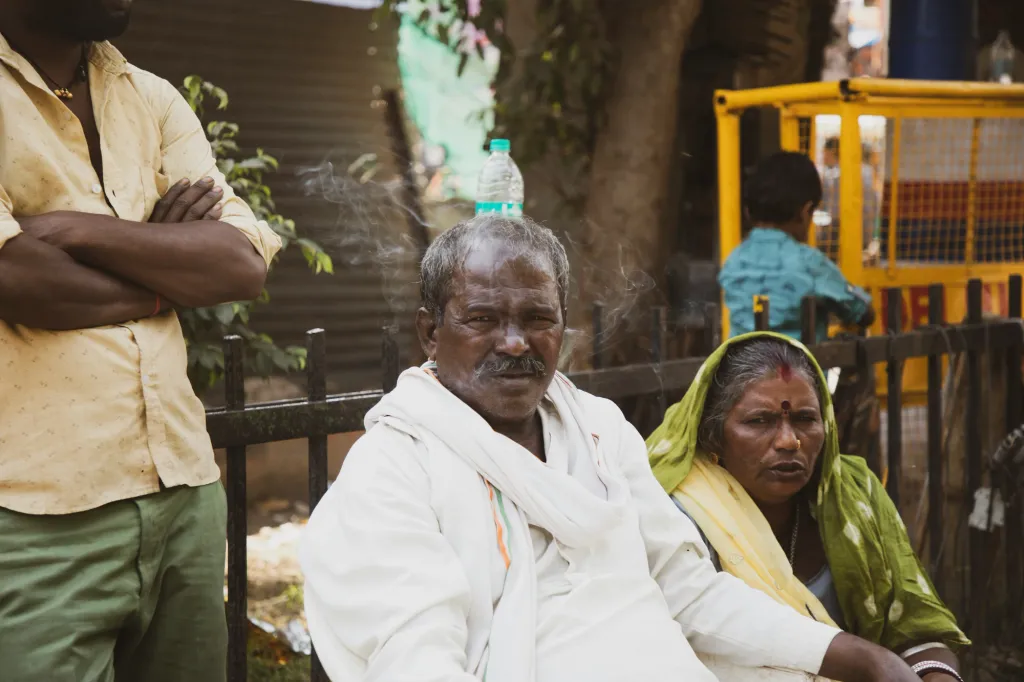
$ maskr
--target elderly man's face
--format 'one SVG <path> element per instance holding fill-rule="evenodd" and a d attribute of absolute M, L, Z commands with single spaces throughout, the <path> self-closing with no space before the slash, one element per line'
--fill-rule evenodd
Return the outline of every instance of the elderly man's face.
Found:
<path fill-rule="evenodd" d="M 425 311 L 421 311 L 418 322 L 421 341 L 428 356 L 436 362 L 439 381 L 497 428 L 532 418 L 555 372 L 565 329 L 557 286 L 551 266 L 547 261 L 515 253 L 499 241 L 487 238 L 474 247 L 455 276 L 442 323 L 438 326 Z"/>

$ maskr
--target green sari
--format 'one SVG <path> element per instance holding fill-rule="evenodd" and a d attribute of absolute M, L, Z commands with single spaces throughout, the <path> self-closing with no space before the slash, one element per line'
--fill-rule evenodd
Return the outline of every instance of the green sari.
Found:
<path fill-rule="evenodd" d="M 954 650 L 970 644 L 953 615 L 939 597 L 911 545 L 902 518 L 877 478 L 862 458 L 840 455 L 836 420 L 825 377 L 806 347 L 789 337 L 769 332 L 757 332 L 730 339 L 708 357 L 682 401 L 669 408 L 663 422 L 647 441 L 652 470 L 664 489 L 671 494 L 684 482 L 697 456 L 707 457 L 697 451 L 697 433 L 707 394 L 722 360 L 730 348 L 745 341 L 773 338 L 791 344 L 806 354 L 816 372 L 821 390 L 826 436 L 820 463 L 821 474 L 814 511 L 848 631 L 896 652 L 921 642 L 942 642 Z"/>

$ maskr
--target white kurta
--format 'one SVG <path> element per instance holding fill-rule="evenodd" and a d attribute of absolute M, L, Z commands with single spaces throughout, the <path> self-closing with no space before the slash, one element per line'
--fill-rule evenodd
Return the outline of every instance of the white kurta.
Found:
<path fill-rule="evenodd" d="M 568 680 L 676 682 L 685 674 L 690 682 L 710 682 L 715 679 L 704 670 L 685 640 L 681 628 L 671 617 L 660 589 L 651 577 L 641 539 L 635 531 L 637 519 L 628 517 L 601 542 L 605 547 L 590 548 L 586 556 L 576 557 L 576 551 L 559 545 L 546 530 L 530 525 L 530 532 L 537 564 L 537 682 L 564 682 Z M 555 413 L 542 405 L 547 465 L 577 478 L 582 474 L 578 468 L 570 467 L 570 453 L 562 436 L 564 429 Z M 619 555 L 614 564 L 603 569 L 596 558 L 605 553 Z"/>
<path fill-rule="evenodd" d="M 377 423 L 352 448 L 339 477 L 310 519 L 301 555 L 306 581 L 306 609 L 313 641 L 323 666 L 334 682 L 466 682 L 502 676 L 500 671 L 487 670 L 488 642 L 509 574 L 502 553 L 502 528 L 480 475 L 447 448 L 426 444 L 392 423 Z M 698 657 L 712 661 L 714 670 L 731 669 L 723 682 L 741 679 L 741 668 L 762 668 L 755 679 L 772 679 L 771 667 L 804 674 L 816 672 L 837 630 L 804 617 L 728 575 L 716 572 L 693 524 L 674 507 L 651 473 L 643 440 L 611 402 L 578 392 L 587 423 L 629 490 L 626 511 L 604 536 L 586 548 L 568 548 L 531 523 L 530 533 L 536 577 L 536 682 L 627 682 L 709 682 L 715 679 Z M 548 466 L 561 469 L 589 489 L 602 485 L 585 466 L 579 466 L 558 435 L 566 430 L 548 415 L 545 419 Z"/>

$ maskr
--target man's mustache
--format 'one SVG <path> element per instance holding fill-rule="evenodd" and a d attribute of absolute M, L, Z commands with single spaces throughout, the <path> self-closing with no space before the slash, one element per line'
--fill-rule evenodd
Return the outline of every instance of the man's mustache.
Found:
<path fill-rule="evenodd" d="M 500 356 L 483 362 L 476 370 L 477 376 L 495 376 L 508 373 L 529 374 L 541 376 L 547 373 L 546 364 L 541 358 L 532 356 Z"/>

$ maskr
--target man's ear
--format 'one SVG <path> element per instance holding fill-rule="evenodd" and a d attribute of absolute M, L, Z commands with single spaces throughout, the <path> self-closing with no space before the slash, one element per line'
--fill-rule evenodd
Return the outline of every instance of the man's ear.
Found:
<path fill-rule="evenodd" d="M 812 202 L 808 201 L 801 210 L 800 218 L 802 223 L 807 226 L 808 232 L 813 228 L 813 216 L 817 206 Z"/>
<path fill-rule="evenodd" d="M 435 359 L 436 347 L 437 321 L 434 314 L 421 307 L 416 314 L 416 326 L 417 336 L 423 351 L 429 360 L 433 361 Z"/>
<path fill-rule="evenodd" d="M 813 215 L 816 207 L 814 203 L 808 200 L 803 207 L 801 212 L 801 216 L 805 221 L 809 222 L 813 219 Z"/>

